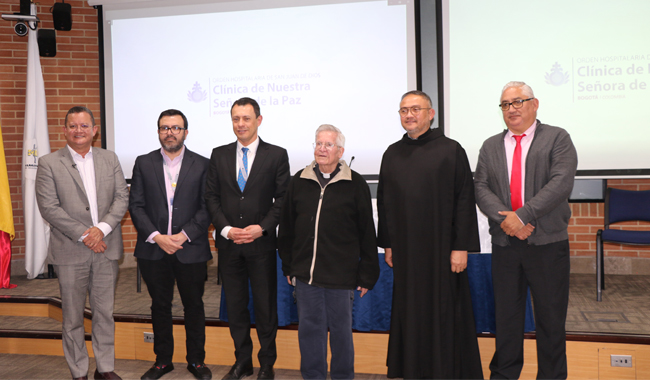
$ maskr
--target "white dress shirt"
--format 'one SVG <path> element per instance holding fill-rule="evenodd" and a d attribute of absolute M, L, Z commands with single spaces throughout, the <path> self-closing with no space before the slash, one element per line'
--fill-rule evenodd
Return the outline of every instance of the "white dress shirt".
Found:
<path fill-rule="evenodd" d="M 88 200 L 92 219 L 93 225 L 101 230 L 106 237 L 112 230 L 111 226 L 107 223 L 98 221 L 98 212 L 96 184 L 92 146 L 84 158 L 67 145 L 70 152 L 75 163 L 75 166 L 81 177 Z M 83 241 L 87 235 L 87 234 L 80 237 L 77 241 Z"/>

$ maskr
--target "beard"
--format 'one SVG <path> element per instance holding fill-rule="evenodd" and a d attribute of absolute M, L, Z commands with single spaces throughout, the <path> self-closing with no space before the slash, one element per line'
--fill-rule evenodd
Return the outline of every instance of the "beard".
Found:
<path fill-rule="evenodd" d="M 164 138 L 159 138 L 161 145 L 165 151 L 171 153 L 175 153 L 182 149 L 185 140 L 184 135 L 181 139 L 175 136 L 169 136 L 169 135 Z"/>

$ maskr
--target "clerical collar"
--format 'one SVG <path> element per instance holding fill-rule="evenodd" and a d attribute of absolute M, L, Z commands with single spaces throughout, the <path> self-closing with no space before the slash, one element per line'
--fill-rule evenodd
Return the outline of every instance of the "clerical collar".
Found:
<path fill-rule="evenodd" d="M 322 173 L 319 168 L 318 164 L 315 164 L 314 168 L 313 169 L 317 177 L 319 182 L 321 185 L 321 187 L 325 187 L 330 181 L 333 178 L 337 175 L 340 170 L 341 164 L 339 163 L 332 173 Z"/>

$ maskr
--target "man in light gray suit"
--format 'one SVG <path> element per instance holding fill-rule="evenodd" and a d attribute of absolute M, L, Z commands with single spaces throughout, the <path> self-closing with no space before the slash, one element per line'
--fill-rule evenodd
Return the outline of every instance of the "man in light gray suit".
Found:
<path fill-rule="evenodd" d="M 74 379 L 87 379 L 89 362 L 84 335 L 84 310 L 87 292 L 90 296 L 90 304 L 92 311 L 92 344 L 96 362 L 95 379 L 121 379 L 114 371 L 114 322 L 113 317 L 114 297 L 118 271 L 118 261 L 123 253 L 123 246 L 120 222 L 128 207 L 128 190 L 120 164 L 115 153 L 90 146 L 98 130 L 92 112 L 85 107 L 77 106 L 68 111 L 63 129 L 67 144 L 64 148 L 40 158 L 36 181 L 36 197 L 41 214 L 51 227 L 49 260 L 54 265 L 59 280 L 63 314 L 63 350 L 72 375 Z"/>
<path fill-rule="evenodd" d="M 577 165 L 577 153 L 568 133 L 563 129 L 545 124 L 536 119 L 539 102 L 528 85 L 522 82 L 509 82 L 503 89 L 499 103 L 507 129 L 485 141 L 481 149 L 474 179 L 477 204 L 489 219 L 492 242 L 492 270 L 495 304 L 496 330 L 496 351 L 490 364 L 491 378 L 515 379 L 519 377 L 523 364 L 523 344 L 526 296 L 529 285 L 534 305 L 538 366 L 537 379 L 567 379 L 567 369 L 565 321 L 567 313 L 569 290 L 570 254 L 567 229 L 571 211 L 567 202 L 573 186 Z"/>

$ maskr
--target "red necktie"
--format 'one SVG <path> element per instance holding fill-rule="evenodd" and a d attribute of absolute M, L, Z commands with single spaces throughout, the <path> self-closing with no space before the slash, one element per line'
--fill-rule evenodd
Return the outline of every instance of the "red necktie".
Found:
<path fill-rule="evenodd" d="M 516 139 L 516 145 L 513 156 L 511 177 L 510 184 L 511 201 L 512 211 L 515 211 L 523 206 L 522 193 L 522 178 L 521 155 L 522 157 L 521 139 L 527 135 L 523 134 L 518 136 L 516 135 L 512 136 Z"/>

